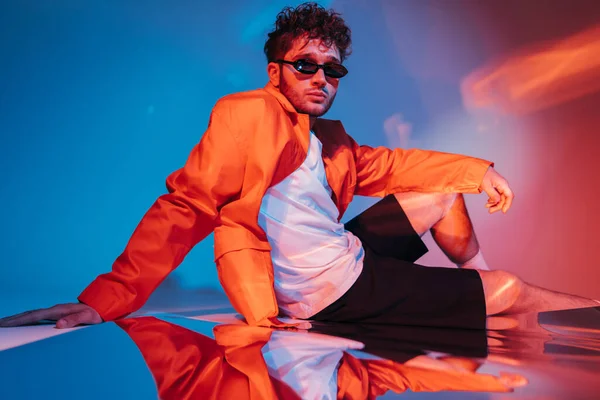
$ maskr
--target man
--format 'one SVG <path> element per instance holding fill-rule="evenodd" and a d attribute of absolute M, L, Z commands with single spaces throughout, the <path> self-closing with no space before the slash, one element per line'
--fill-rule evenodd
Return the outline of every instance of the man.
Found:
<path fill-rule="evenodd" d="M 340 122 L 319 118 L 329 110 L 346 69 L 342 64 L 350 49 L 350 31 L 339 14 L 312 3 L 282 10 L 265 45 L 269 83 L 262 89 L 226 96 L 214 106 L 208 128 L 183 167 L 167 178 L 168 193 L 160 197 L 143 218 L 110 273 L 97 277 L 79 296 L 80 303 L 59 305 L 0 320 L 0 326 L 15 326 L 45 319 L 57 320 L 58 329 L 122 318 L 142 306 L 153 290 L 178 266 L 191 248 L 214 231 L 215 259 L 221 283 L 235 309 L 252 325 L 280 327 L 307 327 L 307 323 L 285 324 L 276 317 L 282 315 L 298 319 L 452 327 L 484 329 L 489 314 L 597 306 L 598 302 L 534 287 L 505 272 L 425 267 L 413 264 L 426 250 L 413 226 L 421 226 L 423 221 L 409 220 L 394 195 L 405 192 L 452 193 L 488 193 L 490 212 L 509 211 L 513 198 L 512 191 L 490 162 L 465 156 L 429 151 L 360 147 L 345 131 Z M 444 250 L 460 264 L 477 256 L 478 249 L 469 223 L 463 223 L 464 235 L 451 233 Z M 338 222 L 355 194 L 385 198 L 345 226 Z M 462 197 L 453 196 L 430 227 L 438 230 L 454 206 L 467 221 Z M 444 235 L 439 235 L 437 243 L 444 243 Z"/>

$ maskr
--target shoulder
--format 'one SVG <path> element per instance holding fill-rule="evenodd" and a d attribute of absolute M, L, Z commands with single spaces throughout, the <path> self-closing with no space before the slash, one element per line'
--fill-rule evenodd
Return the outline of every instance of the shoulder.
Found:
<path fill-rule="evenodd" d="M 253 90 L 229 94 L 218 99 L 213 109 L 213 113 L 219 114 L 232 120 L 244 120 L 259 118 L 262 113 L 267 111 L 272 112 L 282 109 L 276 98 L 263 89 Z"/>
<path fill-rule="evenodd" d="M 273 132 L 271 120 L 278 118 L 278 114 L 284 112 L 283 108 L 279 102 L 273 95 L 262 89 L 257 89 L 251 91 L 241 92 L 230 94 L 218 99 L 213 108 L 210 118 L 211 123 L 216 125 L 229 132 L 241 148 L 245 149 L 261 137 Z"/>

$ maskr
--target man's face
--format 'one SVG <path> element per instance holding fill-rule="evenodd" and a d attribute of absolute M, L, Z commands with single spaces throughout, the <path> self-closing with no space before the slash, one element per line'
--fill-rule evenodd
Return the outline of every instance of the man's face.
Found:
<path fill-rule="evenodd" d="M 313 117 L 320 117 L 328 111 L 334 101 L 339 83 L 339 78 L 332 78 L 325 75 L 323 69 L 319 69 L 315 74 L 304 74 L 295 70 L 294 65 L 270 63 L 268 69 L 270 80 L 290 102 L 299 113 L 307 114 Z M 320 39 L 307 40 L 303 38 L 295 39 L 289 51 L 284 55 L 283 60 L 294 61 L 303 59 L 317 64 L 336 63 L 340 64 L 340 52 L 334 44 L 330 47 L 324 45 Z"/>

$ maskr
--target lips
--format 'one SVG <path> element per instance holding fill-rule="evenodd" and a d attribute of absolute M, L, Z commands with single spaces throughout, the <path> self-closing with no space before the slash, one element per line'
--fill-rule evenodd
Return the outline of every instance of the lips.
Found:
<path fill-rule="evenodd" d="M 312 91 L 307 93 L 308 96 L 319 97 L 317 98 L 325 99 L 327 97 L 325 93 L 317 91 Z"/>

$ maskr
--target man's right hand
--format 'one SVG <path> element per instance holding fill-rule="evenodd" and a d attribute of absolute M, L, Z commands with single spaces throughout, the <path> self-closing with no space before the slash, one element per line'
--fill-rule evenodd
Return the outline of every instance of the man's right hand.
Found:
<path fill-rule="evenodd" d="M 48 308 L 29 311 L 19 314 L 0 319 L 0 327 L 12 327 L 35 324 L 45 320 L 56 321 L 56 328 L 62 329 L 65 328 L 71 328 L 80 325 L 98 324 L 104 322 L 99 314 L 91 307 L 85 304 L 79 303 L 69 303 L 65 304 L 61 304 Z"/>

